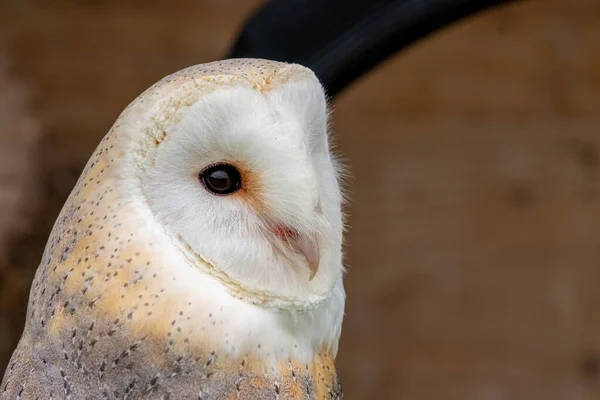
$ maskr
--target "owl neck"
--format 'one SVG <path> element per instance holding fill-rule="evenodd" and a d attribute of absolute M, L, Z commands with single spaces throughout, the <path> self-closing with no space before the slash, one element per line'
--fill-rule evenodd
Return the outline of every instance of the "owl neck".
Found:
<path fill-rule="evenodd" d="M 181 330 L 196 333 L 188 341 L 203 349 L 207 343 L 235 358 L 249 356 L 276 363 L 290 359 L 294 359 L 307 364 L 320 352 L 325 351 L 335 357 L 341 330 L 345 298 L 341 278 L 326 298 L 313 302 L 310 307 L 301 308 L 291 307 L 273 307 L 265 298 L 261 298 L 244 290 L 232 291 L 232 286 L 213 274 L 206 274 L 186 264 L 182 258 L 182 263 L 172 264 L 171 279 L 173 286 L 169 292 L 174 296 L 172 301 L 189 310 L 183 313 L 193 315 L 190 319 L 182 322 Z M 160 321 L 172 321 L 172 315 L 160 315 Z M 278 302 L 283 306 L 286 300 L 273 297 L 268 300 Z M 249 295 L 256 300 L 263 300 L 260 304 L 248 300 Z"/>

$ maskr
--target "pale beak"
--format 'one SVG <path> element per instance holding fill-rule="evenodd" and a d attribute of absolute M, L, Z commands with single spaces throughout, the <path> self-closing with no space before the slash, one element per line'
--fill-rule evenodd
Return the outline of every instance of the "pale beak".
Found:
<path fill-rule="evenodd" d="M 311 235 L 299 235 L 289 239 L 289 243 L 291 247 L 306 258 L 309 269 L 309 281 L 312 281 L 316 274 L 317 274 L 320 262 L 320 248 L 318 239 Z"/>
<path fill-rule="evenodd" d="M 306 258 L 309 270 L 309 281 L 312 281 L 316 274 L 317 274 L 320 262 L 320 250 L 319 241 L 316 235 L 304 234 L 299 234 L 294 230 L 278 225 L 273 231 L 278 238 L 290 249 Z"/>

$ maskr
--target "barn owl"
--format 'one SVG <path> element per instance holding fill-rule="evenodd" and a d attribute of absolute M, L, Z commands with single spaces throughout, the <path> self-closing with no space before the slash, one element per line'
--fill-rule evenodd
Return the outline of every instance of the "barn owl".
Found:
<path fill-rule="evenodd" d="M 331 153 L 325 95 L 315 75 L 306 67 L 263 60 L 238 59 L 210 63 L 185 69 L 158 82 L 129 105 L 97 147 L 57 219 L 31 289 L 26 326 L 0 386 L 0 399 L 310 399 L 343 398 L 335 366 L 344 308 L 342 249 L 343 225 L 339 167 Z"/>

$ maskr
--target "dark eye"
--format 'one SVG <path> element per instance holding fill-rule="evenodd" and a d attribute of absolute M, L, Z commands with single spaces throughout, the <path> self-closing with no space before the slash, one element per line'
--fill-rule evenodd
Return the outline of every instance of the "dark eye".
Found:
<path fill-rule="evenodd" d="M 208 167 L 201 171 L 199 175 L 200 180 L 206 189 L 210 192 L 216 195 L 228 195 L 233 193 L 240 189 L 242 185 L 242 181 L 240 172 L 232 164 L 220 163 Z"/>

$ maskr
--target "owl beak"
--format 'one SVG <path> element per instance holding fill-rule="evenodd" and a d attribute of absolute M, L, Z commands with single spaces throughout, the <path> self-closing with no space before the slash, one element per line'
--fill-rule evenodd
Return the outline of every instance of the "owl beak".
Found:
<path fill-rule="evenodd" d="M 317 238 L 310 235 L 300 235 L 291 239 L 290 242 L 291 246 L 299 253 L 303 255 L 307 260 L 309 271 L 309 281 L 312 281 L 316 274 L 317 274 L 320 262 L 320 247 Z"/>
<path fill-rule="evenodd" d="M 299 234 L 294 230 L 278 226 L 274 231 L 275 235 L 292 250 L 304 256 L 307 261 L 307 263 L 309 270 L 309 281 L 312 281 L 316 274 L 317 274 L 320 262 L 320 248 L 319 241 L 316 235 L 304 234 Z"/>

